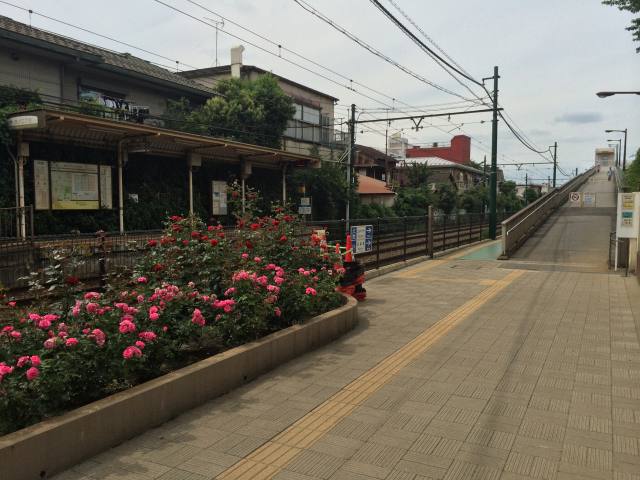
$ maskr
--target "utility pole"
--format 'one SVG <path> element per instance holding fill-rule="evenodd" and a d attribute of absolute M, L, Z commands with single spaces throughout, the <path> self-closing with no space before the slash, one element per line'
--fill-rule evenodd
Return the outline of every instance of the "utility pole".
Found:
<path fill-rule="evenodd" d="M 529 173 L 525 172 L 525 184 L 524 195 L 525 207 L 528 203 L 527 193 L 528 187 L 528 174 Z"/>
<path fill-rule="evenodd" d="M 556 188 L 556 180 L 557 160 L 557 140 L 554 144 L 553 165 L 553 188 Z"/>
<path fill-rule="evenodd" d="M 489 231 L 489 236 L 492 240 L 496 240 L 497 226 L 497 146 L 498 124 L 498 85 L 499 73 L 498 66 L 494 66 L 493 85 L 493 95 L 492 99 L 493 103 L 492 138 L 491 161 L 490 186 L 489 205 L 490 214 Z"/>
<path fill-rule="evenodd" d="M 626 170 L 627 147 L 627 128 L 625 128 L 624 131 L 624 140 L 623 159 L 623 171 Z"/>
<path fill-rule="evenodd" d="M 346 205 L 346 214 L 345 218 L 346 222 L 345 224 L 347 232 L 349 232 L 350 208 L 350 201 L 349 197 L 351 193 L 351 171 L 352 165 L 355 159 L 355 115 L 356 105 L 352 103 L 351 108 L 351 115 L 349 123 L 350 133 L 350 146 L 348 158 L 347 169 L 347 174 L 346 174 L 348 189 L 348 195 Z"/>
<path fill-rule="evenodd" d="M 483 168 L 483 185 L 486 186 L 486 170 L 487 172 L 486 163 L 486 154 L 484 155 Z"/>

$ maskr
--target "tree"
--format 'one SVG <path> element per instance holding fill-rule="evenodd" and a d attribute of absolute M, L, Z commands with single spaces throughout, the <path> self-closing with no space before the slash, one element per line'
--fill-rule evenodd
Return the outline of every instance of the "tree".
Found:
<path fill-rule="evenodd" d="M 625 10 L 635 14 L 640 13 L 640 0 L 603 0 L 603 4 L 616 7 L 620 10 L 624 11 Z M 625 29 L 632 32 L 634 41 L 640 42 L 640 16 L 632 19 L 630 26 Z M 637 47 L 635 52 L 640 53 L 640 47 Z"/>
<path fill-rule="evenodd" d="M 277 148 L 281 148 L 281 138 L 295 112 L 293 100 L 284 93 L 273 76 L 265 73 L 253 81 L 232 78 L 232 79 L 220 81 L 215 88 L 217 95 L 208 100 L 202 108 L 196 110 L 187 117 L 187 124 L 198 132 L 214 136 L 221 136 L 235 139 L 243 142 Z"/>
<path fill-rule="evenodd" d="M 405 187 L 398 189 L 394 207 L 395 212 L 399 216 L 417 216 L 426 214 L 428 206 L 434 204 L 434 198 L 433 193 L 425 186 L 420 187 Z"/>
<path fill-rule="evenodd" d="M 479 185 L 465 191 L 460 196 L 458 205 L 468 213 L 481 213 L 483 206 L 488 204 L 488 188 L 483 185 Z"/>
<path fill-rule="evenodd" d="M 526 201 L 527 205 L 533 202 L 539 198 L 540 196 L 537 189 L 530 188 L 526 188 L 524 192 L 524 197 Z"/>
<path fill-rule="evenodd" d="M 629 165 L 624 173 L 625 190 L 628 189 L 627 191 L 640 191 L 640 149 L 638 149 L 635 158 L 633 162 Z"/>
<path fill-rule="evenodd" d="M 347 200 L 349 197 L 352 208 L 357 206 L 357 195 L 353 184 L 350 189 L 346 179 L 346 172 L 343 166 L 335 163 L 322 162 L 321 167 L 317 168 L 296 169 L 289 177 L 288 182 L 292 194 L 289 198 L 296 199 L 301 195 L 297 192 L 299 186 L 304 185 L 306 191 L 305 195 L 312 197 L 314 218 L 324 220 L 344 218 Z"/>
<path fill-rule="evenodd" d="M 453 186 L 447 183 L 437 185 L 437 197 L 436 206 L 446 214 L 450 214 L 454 209 L 457 205 L 458 199 L 457 192 Z"/>
<path fill-rule="evenodd" d="M 497 198 L 497 207 L 499 211 L 511 213 L 520 210 L 522 207 L 522 200 L 516 196 L 516 191 L 517 193 L 516 183 L 512 181 L 506 181 L 501 183 L 499 190 L 499 194 Z"/>
<path fill-rule="evenodd" d="M 405 167 L 406 181 L 406 186 L 415 188 L 425 186 L 427 185 L 430 172 L 428 166 L 424 164 L 419 164 L 415 163 L 409 165 Z"/>

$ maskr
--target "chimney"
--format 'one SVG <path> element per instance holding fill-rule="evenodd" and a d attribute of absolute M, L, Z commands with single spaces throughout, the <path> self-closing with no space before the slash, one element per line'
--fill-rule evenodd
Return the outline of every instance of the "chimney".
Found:
<path fill-rule="evenodd" d="M 231 78 L 241 78 L 242 56 L 242 52 L 244 51 L 244 47 L 241 45 L 239 45 L 231 48 Z"/>

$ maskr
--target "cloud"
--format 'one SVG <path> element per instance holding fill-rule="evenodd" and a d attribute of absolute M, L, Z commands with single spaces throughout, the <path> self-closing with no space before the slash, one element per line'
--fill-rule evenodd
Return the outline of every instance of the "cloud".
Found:
<path fill-rule="evenodd" d="M 580 113 L 568 113 L 555 118 L 556 123 L 557 122 L 580 124 L 595 123 L 601 121 L 603 118 L 602 114 L 595 112 L 584 112 Z"/>

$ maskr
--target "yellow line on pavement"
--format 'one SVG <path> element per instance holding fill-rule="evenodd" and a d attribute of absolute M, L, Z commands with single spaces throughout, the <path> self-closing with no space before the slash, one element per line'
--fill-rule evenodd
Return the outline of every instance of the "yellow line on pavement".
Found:
<path fill-rule="evenodd" d="M 390 355 L 339 391 L 330 398 L 234 465 L 215 478 L 228 480 L 271 479 L 281 471 L 298 455 L 313 444 L 393 378 L 397 373 L 420 355 L 462 321 L 489 301 L 523 274 L 524 270 L 514 270 L 502 279 L 498 280 L 479 294 L 451 312 L 401 348 Z"/>

